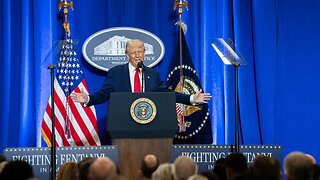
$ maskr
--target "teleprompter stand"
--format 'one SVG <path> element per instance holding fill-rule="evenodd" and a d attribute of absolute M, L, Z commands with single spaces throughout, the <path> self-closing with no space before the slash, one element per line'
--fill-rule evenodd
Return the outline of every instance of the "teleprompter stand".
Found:
<path fill-rule="evenodd" d="M 225 65 L 231 65 L 234 67 L 235 85 L 235 141 L 236 153 L 240 152 L 239 137 L 239 113 L 238 94 L 238 68 L 243 65 L 247 65 L 244 59 L 241 54 L 241 53 L 237 52 L 236 54 L 236 49 L 233 43 L 230 39 L 216 38 L 212 40 L 212 46 Z"/>

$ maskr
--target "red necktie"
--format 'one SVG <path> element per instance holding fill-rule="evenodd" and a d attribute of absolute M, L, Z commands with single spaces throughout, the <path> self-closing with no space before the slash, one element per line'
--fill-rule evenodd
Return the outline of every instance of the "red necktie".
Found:
<path fill-rule="evenodd" d="M 140 69 L 138 68 L 134 69 L 136 70 L 134 80 L 134 92 L 141 92 L 141 87 L 139 75 Z"/>

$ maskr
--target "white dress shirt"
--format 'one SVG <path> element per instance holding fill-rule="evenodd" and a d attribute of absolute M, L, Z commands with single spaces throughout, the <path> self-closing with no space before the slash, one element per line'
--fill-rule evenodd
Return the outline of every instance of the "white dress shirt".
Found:
<path fill-rule="evenodd" d="M 130 79 L 131 89 L 133 93 L 134 91 L 134 81 L 136 70 L 136 68 L 129 63 L 128 62 L 129 69 L 129 73 Z M 142 87 L 142 72 L 140 67 L 139 77 L 140 79 L 140 84 Z M 145 89 L 144 86 L 142 92 L 146 92 L 143 90 Z"/>

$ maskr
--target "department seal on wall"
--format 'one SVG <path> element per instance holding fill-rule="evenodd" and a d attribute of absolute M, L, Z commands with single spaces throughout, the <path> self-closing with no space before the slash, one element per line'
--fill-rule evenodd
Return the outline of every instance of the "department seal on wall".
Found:
<path fill-rule="evenodd" d="M 87 38 L 82 47 L 83 56 L 88 63 L 97 68 L 101 70 L 106 71 L 115 66 L 127 63 L 128 60 L 125 54 L 125 50 L 127 41 L 134 39 L 139 39 L 144 42 L 145 50 L 145 54 L 144 65 L 149 67 L 153 67 L 161 61 L 163 57 L 165 52 L 165 48 L 163 42 L 154 34 L 148 31 L 141 29 L 133 27 L 113 27 L 115 28 L 110 28 L 99 31 Z"/>

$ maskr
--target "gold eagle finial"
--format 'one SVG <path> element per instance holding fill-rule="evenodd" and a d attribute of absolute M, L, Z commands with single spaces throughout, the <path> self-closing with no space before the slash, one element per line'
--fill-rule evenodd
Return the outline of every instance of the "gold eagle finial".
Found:
<path fill-rule="evenodd" d="M 63 6 L 64 18 L 64 23 L 62 25 L 63 29 L 64 28 L 68 38 L 69 36 L 70 38 L 70 26 L 68 20 L 68 7 L 70 7 L 72 11 L 73 10 L 74 10 L 73 6 L 73 2 L 72 1 L 68 2 L 67 0 L 61 0 L 58 5 L 59 12 Z"/>

